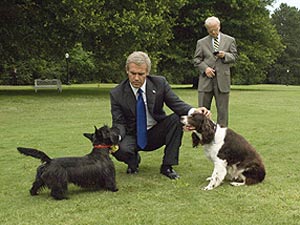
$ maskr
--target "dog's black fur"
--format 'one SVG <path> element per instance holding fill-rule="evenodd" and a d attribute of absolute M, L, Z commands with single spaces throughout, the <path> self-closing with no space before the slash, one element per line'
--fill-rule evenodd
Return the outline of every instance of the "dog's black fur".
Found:
<path fill-rule="evenodd" d="M 25 155 L 40 159 L 43 164 L 38 167 L 36 177 L 31 189 L 30 190 L 30 195 L 37 195 L 42 188 L 47 187 L 51 190 L 51 196 L 57 200 L 67 199 L 66 194 L 68 187 L 68 183 L 72 183 L 83 188 L 104 189 L 109 190 L 114 192 L 118 191 L 115 179 L 115 167 L 109 155 L 112 146 L 118 144 L 119 138 L 119 131 L 115 128 L 109 128 L 108 126 L 104 126 L 98 129 L 95 126 L 95 132 L 91 134 L 89 133 L 84 133 L 84 136 L 91 140 L 93 147 L 92 152 L 82 157 L 72 157 L 54 158 L 52 159 L 43 152 L 35 149 L 19 147 L 17 148 L 19 152 Z"/>

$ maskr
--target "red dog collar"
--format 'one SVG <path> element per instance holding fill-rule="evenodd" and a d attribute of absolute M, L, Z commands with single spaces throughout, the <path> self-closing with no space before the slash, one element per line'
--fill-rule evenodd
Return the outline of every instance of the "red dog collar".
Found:
<path fill-rule="evenodd" d="M 111 145 L 94 145 L 94 148 L 99 149 L 110 148 L 113 146 Z"/>
<path fill-rule="evenodd" d="M 94 145 L 94 148 L 99 149 L 111 148 L 110 149 L 110 153 L 113 153 L 119 150 L 119 146 L 117 145 Z"/>

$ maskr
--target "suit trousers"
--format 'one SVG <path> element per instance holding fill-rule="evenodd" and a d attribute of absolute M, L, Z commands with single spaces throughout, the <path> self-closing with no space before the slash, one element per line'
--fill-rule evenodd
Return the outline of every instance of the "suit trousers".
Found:
<path fill-rule="evenodd" d="M 217 110 L 217 123 L 221 125 L 219 126 L 226 127 L 228 126 L 229 96 L 229 92 L 224 93 L 219 90 L 216 77 L 214 77 L 213 79 L 212 77 L 213 86 L 213 90 L 210 92 L 198 91 L 198 106 L 201 107 L 203 106 L 210 110 L 211 108 L 212 98 L 215 97 L 215 101 Z"/>
<path fill-rule="evenodd" d="M 157 149 L 165 145 L 164 154 L 162 162 L 162 165 L 178 165 L 179 149 L 181 145 L 183 133 L 182 125 L 180 121 L 180 117 L 174 113 L 165 118 L 165 119 L 157 123 L 157 124 L 147 131 L 147 140 L 148 138 L 147 146 L 143 149 L 138 148 L 136 141 L 136 136 L 126 135 L 123 139 L 119 144 L 119 150 L 113 154 L 117 160 L 124 162 L 132 168 L 137 168 L 139 161 L 138 151 L 152 151 Z"/>

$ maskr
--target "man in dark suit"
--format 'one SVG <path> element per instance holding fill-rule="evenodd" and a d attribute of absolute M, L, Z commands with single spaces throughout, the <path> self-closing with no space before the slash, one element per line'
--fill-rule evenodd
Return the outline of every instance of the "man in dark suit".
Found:
<path fill-rule="evenodd" d="M 228 127 L 228 114 L 229 96 L 231 79 L 230 76 L 230 68 L 237 58 L 237 52 L 236 43 L 234 38 L 220 32 L 220 20 L 216 17 L 208 17 L 205 22 L 205 26 L 209 35 L 197 41 L 197 44 L 194 56 L 194 65 L 199 69 L 200 73 L 198 87 L 198 105 L 203 106 L 209 109 L 211 108 L 212 98 L 215 97 L 217 112 L 217 122 L 222 126 Z"/>
<path fill-rule="evenodd" d="M 117 160 L 124 162 L 128 165 L 127 173 L 132 174 L 138 173 L 138 169 L 140 161 L 140 156 L 137 151 L 151 151 L 159 148 L 165 145 L 164 154 L 160 171 L 164 175 L 172 179 L 176 179 L 180 177 L 171 166 L 178 165 L 179 150 L 183 133 L 182 125 L 180 122 L 180 116 L 190 114 L 197 111 L 210 117 L 210 112 L 205 108 L 196 109 L 182 101 L 172 90 L 165 78 L 161 76 L 155 76 L 149 75 L 151 68 L 151 63 L 150 59 L 146 53 L 138 51 L 129 55 L 126 62 L 126 72 L 129 77 L 111 90 L 110 94 L 111 106 L 111 110 L 113 126 L 118 128 L 120 132 L 120 139 L 119 150 L 113 153 Z M 137 135 L 138 125 L 136 117 L 136 112 L 137 108 L 136 104 L 138 95 L 142 95 L 146 110 L 147 124 L 146 134 L 147 138 L 146 146 L 140 146 L 137 143 Z M 163 108 L 165 103 L 174 113 L 170 115 L 166 114 Z"/>

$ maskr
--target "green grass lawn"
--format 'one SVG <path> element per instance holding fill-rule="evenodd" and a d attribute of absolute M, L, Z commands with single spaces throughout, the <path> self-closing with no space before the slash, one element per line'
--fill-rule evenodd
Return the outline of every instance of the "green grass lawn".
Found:
<path fill-rule="evenodd" d="M 200 190 L 207 184 L 206 178 L 212 173 L 212 164 L 205 157 L 201 147 L 197 149 L 192 148 L 190 133 L 185 133 L 180 154 L 180 164 L 174 168 L 181 175 L 181 179 L 173 181 L 159 174 L 163 149 L 151 152 L 141 152 L 142 161 L 139 175 L 126 175 L 126 165 L 113 159 L 115 163 L 119 191 L 115 193 L 103 191 L 95 192 L 86 191 L 73 185 L 69 186 L 69 200 L 56 201 L 51 198 L 47 189 L 38 196 L 33 197 L 29 195 L 29 190 L 34 179 L 39 160 L 19 154 L 16 149 L 17 146 L 32 147 L 44 150 L 50 157 L 77 156 L 89 153 L 91 149 L 90 141 L 82 136 L 83 132 L 93 132 L 95 125 L 111 124 L 109 90 L 115 85 L 106 84 L 78 85 L 64 86 L 62 94 L 52 90 L 39 90 L 37 94 L 32 87 L 10 87 L 0 86 L 0 169 L 1 173 L 0 186 L 0 224 L 17 225 L 23 224 L 34 225 L 80 224 L 127 225 L 194 225 L 212 225 L 225 224 L 248 225 L 300 224 L 300 86 L 255 85 L 251 86 L 232 86 L 230 101 L 230 127 L 244 136 L 257 148 L 265 163 L 267 175 L 263 183 L 253 186 L 232 187 L 226 182 L 215 190 L 209 191 Z M 197 106 L 197 91 L 186 86 L 173 86 L 176 93 L 184 100 L 192 105 Z M 216 118 L 215 107 L 212 108 L 213 118 Z"/>

